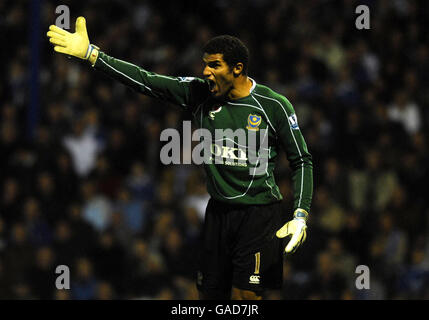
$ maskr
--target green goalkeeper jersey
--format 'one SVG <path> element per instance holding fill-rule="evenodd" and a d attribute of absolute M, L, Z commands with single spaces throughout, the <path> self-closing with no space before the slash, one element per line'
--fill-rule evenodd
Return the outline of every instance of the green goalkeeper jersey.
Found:
<path fill-rule="evenodd" d="M 255 135 L 256 149 L 251 149 L 236 139 L 223 138 L 214 140 L 210 150 L 212 154 L 209 161 L 204 161 L 204 167 L 207 174 L 207 188 L 210 196 L 220 201 L 235 204 L 267 204 L 279 201 L 283 198 L 274 178 L 275 160 L 280 148 L 284 148 L 291 167 L 294 192 L 294 209 L 301 208 L 309 212 L 313 193 L 312 159 L 299 127 L 293 106 L 285 97 L 262 85 L 258 84 L 252 79 L 253 85 L 249 95 L 239 99 L 221 102 L 211 97 L 208 84 L 205 80 L 193 77 L 171 77 L 149 72 L 133 64 L 111 57 L 101 51 L 94 67 L 143 94 L 178 105 L 192 112 L 194 127 L 207 129 L 215 138 L 217 129 L 245 130 Z M 261 167 L 260 158 L 263 154 L 267 160 L 263 165 L 262 172 L 251 168 Z M 224 140 L 221 144 L 217 140 Z M 253 157 L 257 161 L 250 161 Z"/>

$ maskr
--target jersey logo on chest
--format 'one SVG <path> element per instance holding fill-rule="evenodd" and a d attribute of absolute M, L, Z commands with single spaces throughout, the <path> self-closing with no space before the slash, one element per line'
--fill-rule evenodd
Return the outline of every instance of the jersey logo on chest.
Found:
<path fill-rule="evenodd" d="M 246 127 L 248 130 L 257 131 L 259 130 L 259 126 L 261 123 L 262 118 L 261 116 L 249 114 L 247 121 L 247 125 Z"/>

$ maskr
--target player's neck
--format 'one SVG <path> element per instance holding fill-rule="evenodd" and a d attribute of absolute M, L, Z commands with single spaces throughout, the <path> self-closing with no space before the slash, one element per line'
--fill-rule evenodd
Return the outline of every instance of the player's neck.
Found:
<path fill-rule="evenodd" d="M 228 95 L 228 99 L 231 100 L 235 100 L 248 96 L 250 93 L 253 83 L 247 76 L 241 76 L 234 81 L 232 89 L 229 91 Z"/>

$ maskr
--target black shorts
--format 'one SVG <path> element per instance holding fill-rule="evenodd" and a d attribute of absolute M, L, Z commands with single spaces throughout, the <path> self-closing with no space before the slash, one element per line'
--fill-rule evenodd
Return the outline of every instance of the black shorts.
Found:
<path fill-rule="evenodd" d="M 210 198 L 206 211 L 199 258 L 199 269 L 197 277 L 197 286 L 200 291 L 209 295 L 221 292 L 228 293 L 232 286 L 244 290 L 250 290 L 261 294 L 265 289 L 279 289 L 282 284 L 283 260 L 283 241 L 275 236 L 276 231 L 282 226 L 282 216 L 280 202 L 267 205 L 251 205 L 245 206 L 229 205 Z"/>

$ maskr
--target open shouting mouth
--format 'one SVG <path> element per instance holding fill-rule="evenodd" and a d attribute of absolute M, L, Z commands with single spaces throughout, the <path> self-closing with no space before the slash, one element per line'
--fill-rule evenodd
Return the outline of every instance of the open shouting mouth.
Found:
<path fill-rule="evenodd" d="M 209 86 L 209 90 L 213 95 L 216 91 L 216 84 L 213 80 L 207 79 L 207 81 Z"/>

